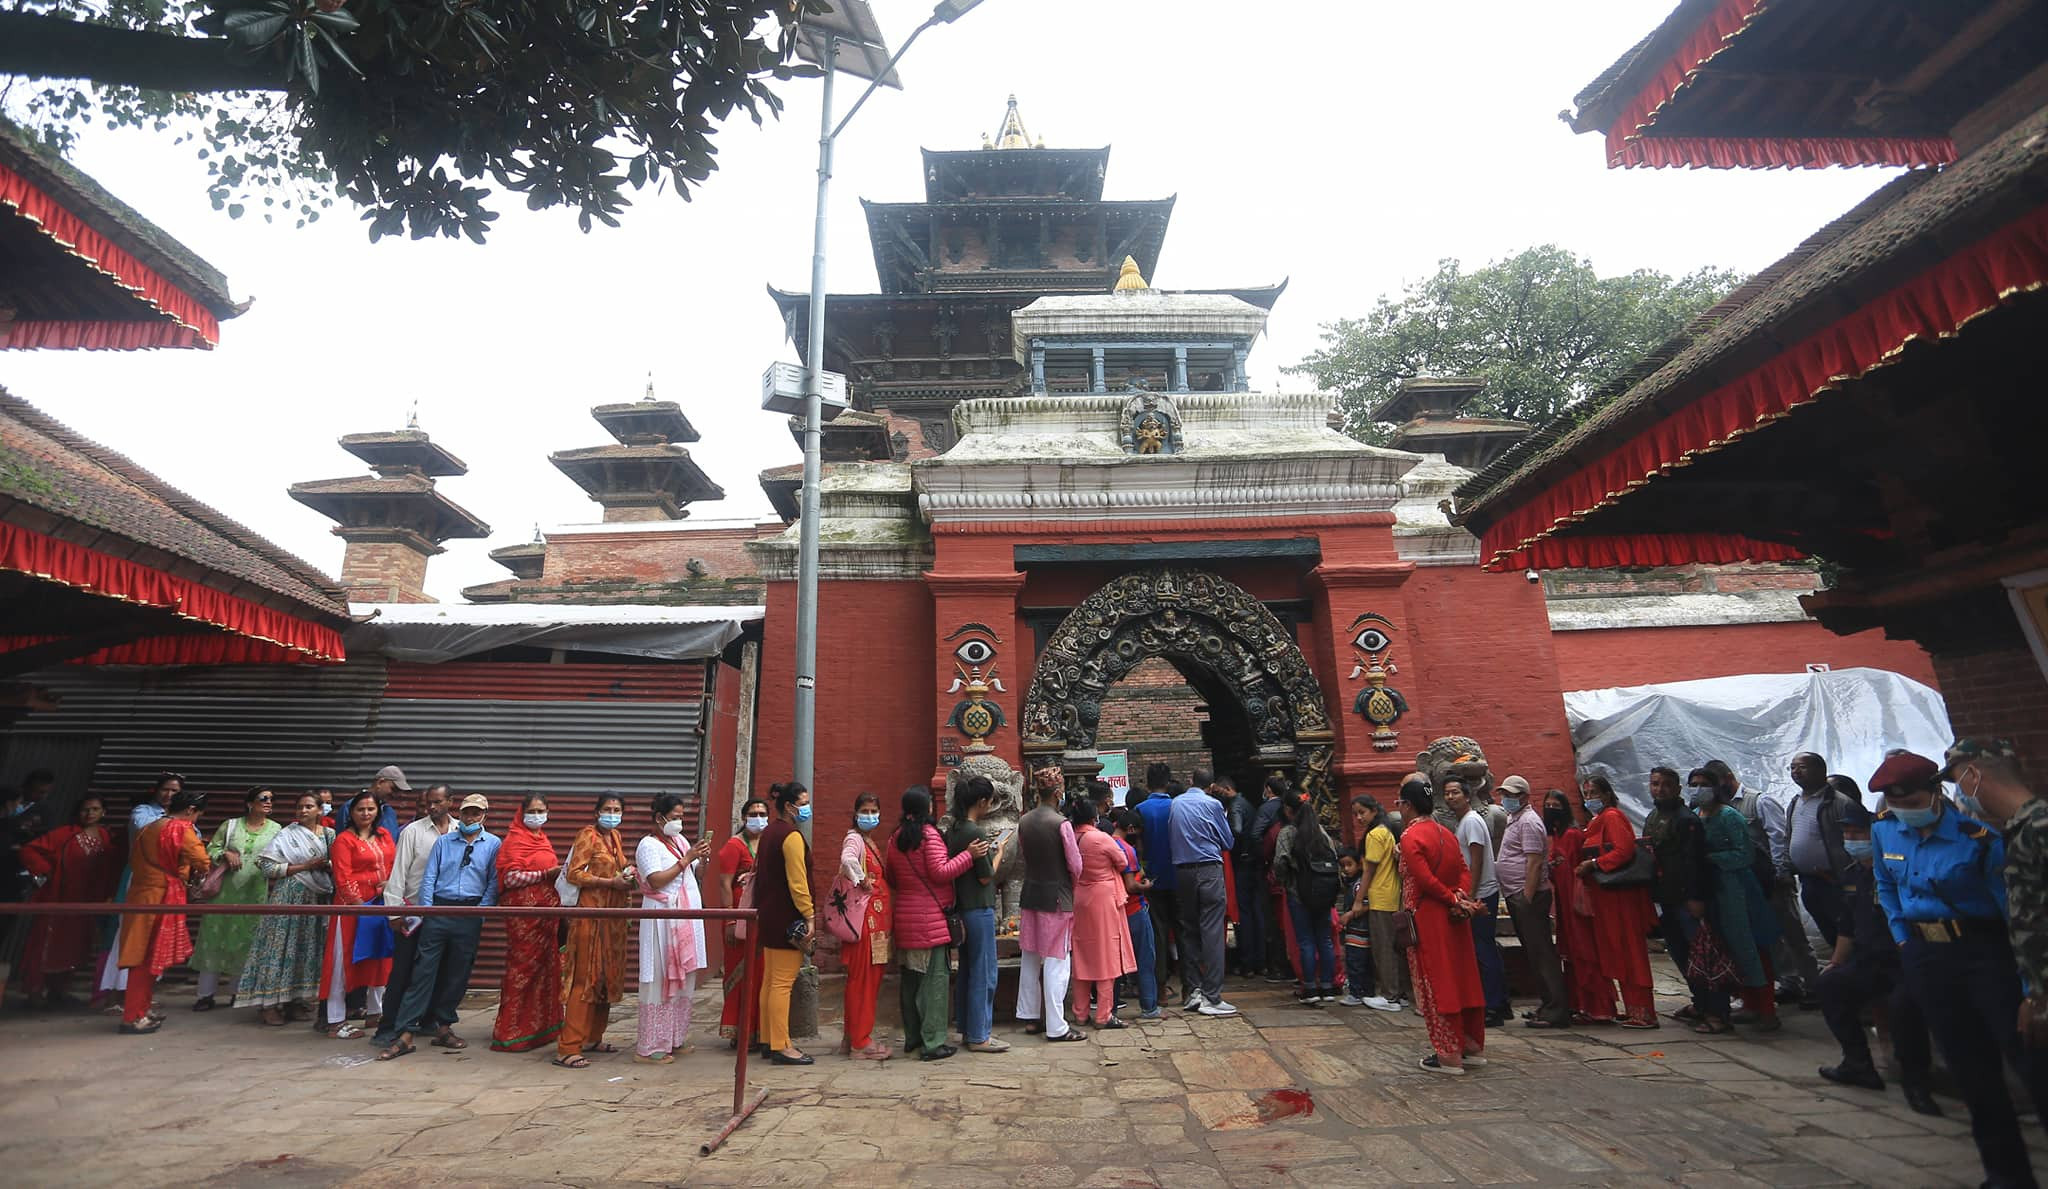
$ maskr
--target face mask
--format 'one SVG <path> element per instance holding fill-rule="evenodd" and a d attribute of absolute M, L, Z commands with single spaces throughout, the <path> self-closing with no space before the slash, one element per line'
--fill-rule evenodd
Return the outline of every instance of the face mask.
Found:
<path fill-rule="evenodd" d="M 857 826 L 863 830 L 873 830 L 879 826 L 881 818 L 879 813 L 861 813 L 856 816 Z"/>
<path fill-rule="evenodd" d="M 484 827 L 482 822 L 461 822 L 458 827 L 461 834 L 466 837 L 472 837 L 480 833 Z"/>
<path fill-rule="evenodd" d="M 797 807 L 795 814 L 795 820 L 800 823 L 810 821 L 812 814 L 812 807 L 807 804 Z"/>
<path fill-rule="evenodd" d="M 1873 842 L 1869 839 L 1850 839 L 1845 838 L 1842 843 L 1846 853 L 1850 858 L 1859 861 L 1868 861 L 1872 858 L 1874 851 Z"/>
<path fill-rule="evenodd" d="M 1702 808 L 1712 803 L 1714 796 L 1714 790 L 1706 788 L 1690 788 L 1686 795 L 1686 803 L 1694 809 Z"/>
<path fill-rule="evenodd" d="M 537 830 L 544 826 L 549 817 L 545 812 L 525 813 L 523 819 L 524 823 L 528 828 Z"/>
<path fill-rule="evenodd" d="M 683 823 L 679 820 L 671 819 L 662 823 L 661 830 L 664 835 L 671 838 L 679 836 L 683 833 Z"/>
<path fill-rule="evenodd" d="M 1393 826 L 1397 826 L 1403 821 L 1403 815 L 1397 812 L 1390 812 L 1387 816 L 1389 824 Z"/>
<path fill-rule="evenodd" d="M 1589 815 L 1597 814 L 1606 808 L 1604 799 L 1588 797 L 1583 799 L 1584 808 Z"/>
<path fill-rule="evenodd" d="M 1504 796 L 1501 801 L 1502 806 L 1509 815 L 1519 814 L 1525 805 L 1523 798 L 1512 796 Z"/>
<path fill-rule="evenodd" d="M 1571 819 L 1570 810 L 1551 806 L 1544 811 L 1544 820 L 1547 827 L 1554 829 L 1562 829 L 1570 825 Z"/>
<path fill-rule="evenodd" d="M 622 814 L 615 812 L 602 812 L 597 815 L 597 822 L 600 827 L 606 830 L 616 829 L 622 822 Z"/>
<path fill-rule="evenodd" d="M 768 823 L 767 817 L 750 816 L 745 819 L 745 828 L 748 833 L 758 834 L 764 831 Z"/>
<path fill-rule="evenodd" d="M 1986 817 L 1981 804 L 1974 795 L 1959 792 L 1956 797 L 1958 807 L 1965 816 L 1982 821 Z"/>
<path fill-rule="evenodd" d="M 1896 819 L 1909 828 L 1919 829 L 1933 825 L 1938 817 L 1938 810 L 1932 806 L 1919 809 L 1892 808 L 1890 812 Z"/>
<path fill-rule="evenodd" d="M 324 817 L 332 815 L 332 806 L 330 802 L 322 801 L 319 806 L 320 815 Z"/>

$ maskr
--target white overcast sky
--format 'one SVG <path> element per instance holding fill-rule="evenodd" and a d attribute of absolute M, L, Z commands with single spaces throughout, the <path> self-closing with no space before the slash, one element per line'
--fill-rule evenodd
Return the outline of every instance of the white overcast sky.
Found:
<path fill-rule="evenodd" d="M 1055 148 L 1112 145 L 1108 198 L 1179 196 L 1155 285 L 1192 288 L 1291 282 L 1252 361 L 1262 389 L 1316 344 L 1318 323 L 1356 314 L 1449 256 L 1476 263 L 1551 241 L 1591 258 L 1601 271 L 1761 268 L 1884 181 L 1878 170 L 1762 172 L 1606 170 L 1598 136 L 1573 136 L 1556 116 L 1575 93 L 1669 10 L 1669 0 L 1578 0 L 1567 6 L 1486 0 L 1380 5 L 1338 0 L 1270 7 L 1201 0 L 989 0 L 959 23 L 926 33 L 901 68 L 908 90 L 877 95 L 841 140 L 831 202 L 833 292 L 873 292 L 876 278 L 857 199 L 920 199 L 919 147 L 975 148 L 1015 91 L 1029 130 Z M 743 118 L 718 133 L 721 168 L 691 202 L 643 191 L 620 228 L 578 233 L 572 211 L 529 213 L 518 195 L 502 195 L 490 242 L 369 240 L 345 205 L 304 231 L 211 211 L 203 165 L 164 135 L 89 133 L 77 164 L 224 272 L 254 309 L 226 325 L 216 352 L 0 352 L 0 384 L 332 573 L 342 550 L 327 521 L 284 495 L 290 482 L 362 472 L 333 441 L 342 433 L 399 428 L 416 400 L 423 428 L 471 466 L 441 489 L 494 527 L 491 540 L 454 542 L 429 568 L 429 591 L 455 601 L 461 587 L 508 576 L 485 550 L 529 539 L 534 526 L 595 521 L 598 508 L 545 461 L 549 451 L 608 442 L 587 408 L 639 396 L 650 369 L 661 397 L 678 401 L 705 438 L 692 453 L 728 494 L 723 504 L 695 505 L 698 518 L 767 514 L 756 472 L 799 458 L 781 417 L 758 410 L 758 375 L 772 359 L 796 357 L 763 286 L 808 284 L 819 84 L 787 84 L 785 116 L 758 130 Z M 899 39 L 930 11 L 920 0 L 875 0 L 885 33 Z M 858 87 L 841 79 L 842 109 Z"/>

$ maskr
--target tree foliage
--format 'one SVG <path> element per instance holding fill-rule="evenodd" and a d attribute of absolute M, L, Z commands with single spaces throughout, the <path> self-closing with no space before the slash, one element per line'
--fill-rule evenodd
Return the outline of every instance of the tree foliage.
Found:
<path fill-rule="evenodd" d="M 252 202 L 293 210 L 303 224 L 340 195 L 362 208 L 372 239 L 399 232 L 483 239 L 493 218 L 486 181 L 523 195 L 529 208 L 575 206 L 581 227 L 616 224 L 630 188 L 672 185 L 685 197 L 716 168 L 713 133 L 736 110 L 759 122 L 782 107 L 768 83 L 818 73 L 791 61 L 798 19 L 829 10 L 826 0 L 205 0 L 17 0 L 0 18 L 0 99 L 49 145 L 64 152 L 84 125 L 144 127 L 192 140 L 211 171 L 212 203 L 238 216 Z"/>
<path fill-rule="evenodd" d="M 1486 391 L 1465 410 L 1471 415 L 1544 422 L 1566 410 L 1676 333 L 1691 318 L 1728 293 L 1742 278 L 1726 270 L 1707 267 L 1677 279 L 1648 269 L 1602 279 L 1590 263 L 1555 245 L 1541 245 L 1469 272 L 1456 259 L 1441 259 L 1435 275 L 1407 286 L 1398 299 L 1383 296 L 1367 316 L 1322 325 L 1323 346 L 1286 371 L 1313 377 L 1322 388 L 1338 392 L 1348 434 L 1368 442 L 1384 443 L 1392 427 L 1371 422 L 1370 411 L 1395 394 L 1403 379 L 1476 374 L 1487 381 Z"/>

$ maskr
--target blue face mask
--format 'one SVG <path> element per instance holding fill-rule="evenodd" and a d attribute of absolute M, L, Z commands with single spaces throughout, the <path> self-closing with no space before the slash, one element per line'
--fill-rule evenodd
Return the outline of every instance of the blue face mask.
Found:
<path fill-rule="evenodd" d="M 622 823 L 622 814 L 615 812 L 602 812 L 597 815 L 597 822 L 600 827 L 607 830 L 615 829 Z"/>
<path fill-rule="evenodd" d="M 879 826 L 881 818 L 879 813 L 861 813 L 856 815 L 856 822 L 861 830 L 871 830 Z"/>
<path fill-rule="evenodd" d="M 812 814 L 812 808 L 809 804 L 805 804 L 796 808 L 795 820 L 800 823 L 810 821 Z"/>
<path fill-rule="evenodd" d="M 1964 816 L 1981 821 L 1985 819 L 1985 814 L 1980 802 L 1973 796 L 1959 791 L 1955 799 L 1959 808 Z"/>
<path fill-rule="evenodd" d="M 1893 817 L 1909 828 L 1919 829 L 1934 825 L 1939 815 L 1939 810 L 1933 806 L 1919 809 L 1905 809 L 1893 807 L 1890 811 Z"/>
<path fill-rule="evenodd" d="M 461 822 L 458 826 L 460 834 L 465 837 L 474 837 L 483 830 L 483 822 Z"/>
<path fill-rule="evenodd" d="M 1584 807 L 1589 815 L 1597 814 L 1606 808 L 1604 800 L 1596 797 L 1582 799 Z"/>
<path fill-rule="evenodd" d="M 1685 798 L 1687 805 L 1695 809 L 1703 808 L 1713 801 L 1713 789 L 1702 787 L 1693 787 L 1688 789 Z"/>
<path fill-rule="evenodd" d="M 1524 801 L 1521 797 L 1504 796 L 1501 803 L 1506 812 L 1511 815 L 1520 813 L 1524 806 Z"/>
<path fill-rule="evenodd" d="M 1867 862 L 1872 858 L 1874 851 L 1874 846 L 1871 839 L 1852 839 L 1844 838 L 1843 843 L 1844 850 L 1849 857 L 1854 860 Z"/>

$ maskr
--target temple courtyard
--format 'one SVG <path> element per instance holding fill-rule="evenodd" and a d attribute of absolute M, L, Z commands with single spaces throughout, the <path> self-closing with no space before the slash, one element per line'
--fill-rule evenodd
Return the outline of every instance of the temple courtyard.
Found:
<path fill-rule="evenodd" d="M 1455 1079 L 1417 1069 L 1426 1038 L 1416 1015 L 1294 1005 L 1285 988 L 1257 984 L 1230 991 L 1243 1016 L 1213 1020 L 1185 1014 L 1058 1047 L 1014 1033 L 1010 1054 L 868 1064 L 828 1056 L 839 1032 L 830 1018 L 807 1048 L 821 1057 L 813 1068 L 752 1066 L 767 1103 L 713 1156 L 697 1152 L 727 1119 L 732 1054 L 715 1039 L 668 1068 L 633 1063 L 631 1004 L 608 1033 L 623 1050 L 578 1073 L 550 1065 L 551 1052 L 514 1055 L 487 1052 L 493 1001 L 473 996 L 462 1032 L 477 1043 L 459 1054 L 426 1047 L 396 1063 L 374 1063 L 369 1045 L 259 1027 L 248 1012 L 190 1013 L 190 989 L 168 989 L 169 1025 L 146 1039 L 116 1036 L 111 1018 L 84 1012 L 0 1017 L 0 1158 L 9 1184 L 419 1186 L 652 1184 L 1168 1187 L 1437 1184 L 1772 1186 L 1975 1184 L 1980 1173 L 1957 1100 L 1943 1098 L 1949 1119 L 1918 1117 L 1898 1097 L 1832 1087 L 1814 1074 L 1835 1055 L 1817 1012 L 1792 1010 L 1775 1038 L 1702 1038 L 1672 1023 L 1653 1033 L 1601 1028 L 1549 1034 L 1514 1025 L 1489 1036 L 1488 1065 Z M 1676 978 L 1661 971 L 1660 1002 L 1676 1007 Z M 716 1019 L 715 986 L 699 999 L 699 1019 Z M 884 1021 L 893 1018 L 894 988 L 884 987 Z M 822 998 L 836 1005 L 838 985 L 828 978 Z"/>

